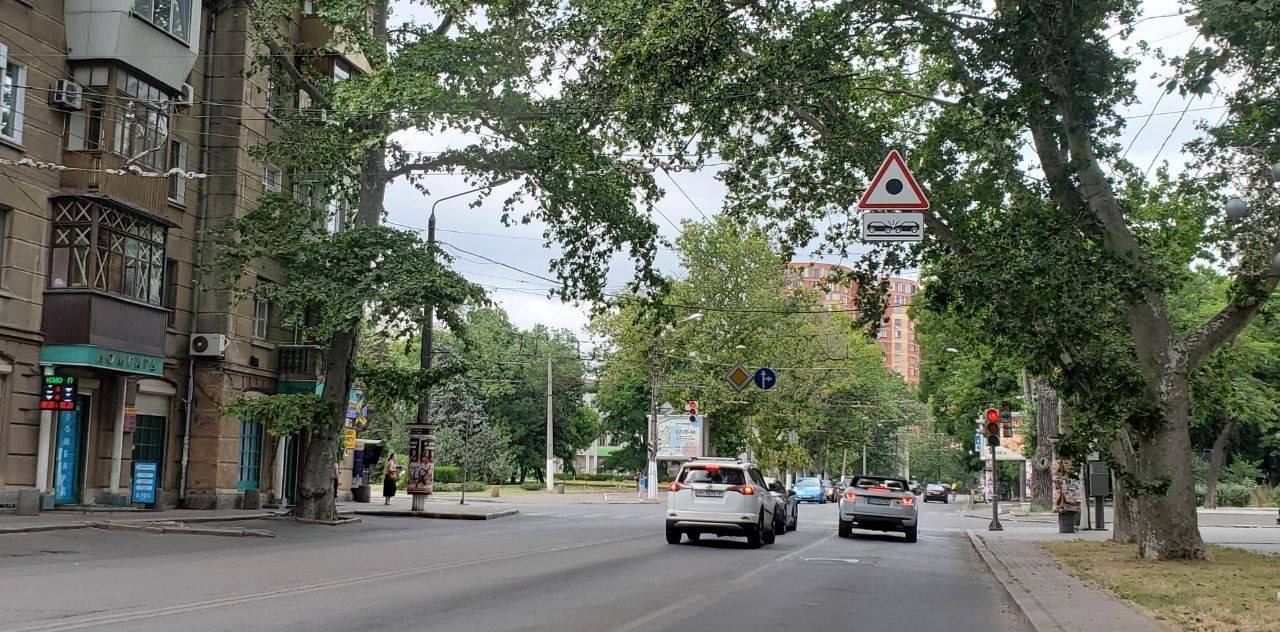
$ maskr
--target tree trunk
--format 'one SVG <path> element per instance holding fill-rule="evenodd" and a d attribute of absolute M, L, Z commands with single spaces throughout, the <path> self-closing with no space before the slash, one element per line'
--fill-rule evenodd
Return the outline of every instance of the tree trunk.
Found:
<path fill-rule="evenodd" d="M 1057 394 L 1048 384 L 1038 378 L 1031 381 L 1031 395 L 1034 401 L 1037 427 L 1037 446 L 1032 462 L 1031 501 L 1033 507 L 1038 507 L 1044 510 L 1051 510 L 1053 506 L 1052 466 L 1054 451 L 1054 443 L 1058 434 L 1059 417 L 1058 412 L 1059 403 Z"/>
<path fill-rule="evenodd" d="M 1189 428 L 1189 395 L 1185 372 L 1170 371 L 1159 384 L 1161 421 L 1137 439 L 1137 473 L 1139 480 L 1145 483 L 1168 482 L 1162 493 L 1145 493 L 1137 496 L 1139 555 L 1145 559 L 1209 559 L 1209 554 L 1198 529 Z"/>
<path fill-rule="evenodd" d="M 330 346 L 325 371 L 324 396 L 330 407 L 330 415 L 326 422 L 313 427 L 306 449 L 295 505 L 291 512 L 294 517 L 319 520 L 333 520 L 337 517 L 334 493 L 334 466 L 340 453 L 340 431 L 342 427 L 351 383 L 357 331 L 347 331 L 335 336 Z"/>
<path fill-rule="evenodd" d="M 1217 509 L 1217 490 L 1220 474 L 1224 459 L 1225 447 L 1236 424 L 1235 419 L 1229 419 L 1223 426 L 1215 440 L 1211 450 L 1211 454 L 1206 483 L 1206 491 L 1203 503 L 1204 508 Z"/>
<path fill-rule="evenodd" d="M 1121 480 L 1114 490 L 1113 531 L 1113 541 L 1118 543 L 1133 544 L 1138 541 L 1137 515 L 1133 496 Z M 1124 465 L 1130 472 L 1135 471 L 1136 463 L 1133 453 L 1129 446 L 1127 431 L 1121 429 L 1119 437 L 1112 441 L 1111 452 L 1116 461 Z"/>

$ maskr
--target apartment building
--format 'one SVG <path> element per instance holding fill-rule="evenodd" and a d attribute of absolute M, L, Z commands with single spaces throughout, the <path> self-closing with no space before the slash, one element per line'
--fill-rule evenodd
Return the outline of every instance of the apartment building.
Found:
<path fill-rule="evenodd" d="M 288 175 L 256 159 L 249 150 L 276 135 L 273 110 L 284 104 L 272 72 L 255 69 L 245 10 L 197 0 L 0 0 L 0 503 L 23 489 L 40 489 L 45 507 L 127 503 L 134 462 L 156 464 L 157 506 L 234 507 L 246 489 L 259 489 L 286 503 L 291 496 L 298 449 L 296 438 L 270 438 L 259 421 L 228 418 L 221 409 L 239 396 L 314 389 L 319 382 L 319 349 L 298 344 L 266 301 L 243 300 L 201 282 L 199 264 L 211 260 L 211 236 L 223 222 L 252 208 L 261 194 L 288 186 Z M 321 48 L 330 37 L 318 17 L 299 15 L 288 25 L 290 35 Z M 361 69 L 362 58 L 334 53 L 320 58 L 336 76 Z M 285 282 L 267 265 L 242 277 L 242 285 Z"/>
<path fill-rule="evenodd" d="M 909 384 L 918 384 L 920 377 L 920 356 L 918 343 L 916 339 L 916 324 L 907 313 L 913 297 L 921 289 L 917 280 L 898 277 L 883 279 L 889 283 L 888 304 L 876 341 L 884 356 L 885 367 L 901 376 Z M 819 305 L 836 310 L 844 310 L 851 314 L 858 313 L 855 299 L 856 289 L 847 283 L 838 283 L 833 280 L 841 273 L 849 271 L 849 267 L 832 264 L 812 262 L 791 262 L 785 272 L 789 289 L 811 291 L 819 294 Z"/>

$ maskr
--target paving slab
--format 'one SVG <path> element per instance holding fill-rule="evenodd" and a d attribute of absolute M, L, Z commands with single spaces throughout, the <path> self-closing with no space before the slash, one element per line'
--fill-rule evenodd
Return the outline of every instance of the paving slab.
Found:
<path fill-rule="evenodd" d="M 1163 628 L 1151 618 L 1099 588 L 1090 585 L 1062 570 L 1051 556 L 1036 545 L 1033 540 L 986 535 L 970 529 L 967 533 L 973 547 L 1014 602 L 1029 625 L 1037 632 L 1095 632 L 1099 630 L 1122 630 L 1126 632 L 1163 632 Z"/>

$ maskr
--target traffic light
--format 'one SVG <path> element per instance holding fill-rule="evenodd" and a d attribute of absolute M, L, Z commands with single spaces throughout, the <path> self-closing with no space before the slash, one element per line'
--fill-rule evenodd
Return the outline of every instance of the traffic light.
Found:
<path fill-rule="evenodd" d="M 984 412 L 986 434 L 990 437 L 999 437 L 1000 433 L 1000 427 L 1001 415 L 1000 411 L 994 408 L 989 408 Z"/>

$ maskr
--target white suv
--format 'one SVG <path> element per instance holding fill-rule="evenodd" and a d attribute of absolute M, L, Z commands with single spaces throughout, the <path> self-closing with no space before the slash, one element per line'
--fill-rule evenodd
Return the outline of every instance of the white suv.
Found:
<path fill-rule="evenodd" d="M 672 544 L 679 544 L 682 534 L 687 534 L 691 542 L 696 542 L 701 534 L 744 536 L 752 548 L 775 542 L 774 519 L 776 500 L 769 492 L 763 475 L 755 465 L 735 459 L 702 458 L 685 463 L 669 488 L 666 522 L 666 540 Z"/>

